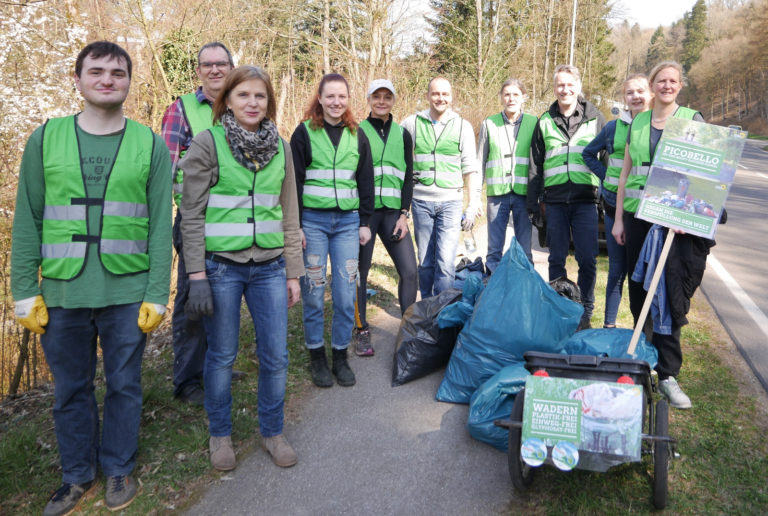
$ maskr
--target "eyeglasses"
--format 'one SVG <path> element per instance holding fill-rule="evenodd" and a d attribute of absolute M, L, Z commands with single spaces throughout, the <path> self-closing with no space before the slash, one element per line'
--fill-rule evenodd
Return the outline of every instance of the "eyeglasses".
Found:
<path fill-rule="evenodd" d="M 221 69 L 225 68 L 229 68 L 230 64 L 228 61 L 219 61 L 217 62 L 201 62 L 199 65 L 202 70 L 209 71 L 215 67 Z"/>

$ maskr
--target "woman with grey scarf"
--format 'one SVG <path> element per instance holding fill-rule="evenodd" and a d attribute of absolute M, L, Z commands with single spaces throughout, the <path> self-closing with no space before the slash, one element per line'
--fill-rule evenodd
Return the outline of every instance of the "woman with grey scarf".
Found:
<path fill-rule="evenodd" d="M 204 368 L 205 408 L 209 417 L 210 457 L 213 468 L 222 471 L 234 469 L 236 462 L 231 437 L 232 369 L 238 350 L 241 300 L 244 296 L 254 324 L 259 362 L 258 412 L 262 446 L 278 466 L 289 467 L 297 463 L 296 454 L 283 435 L 283 413 L 288 361 L 287 342 L 287 309 L 300 299 L 299 277 L 304 274 L 296 188 L 291 149 L 279 135 L 275 124 L 276 102 L 269 75 L 259 67 L 241 66 L 229 73 L 213 108 L 214 127 L 197 135 L 179 165 L 184 171 L 185 180 L 181 207 L 183 250 L 190 281 L 190 294 L 185 309 L 190 318 L 203 318 L 208 341 Z"/>

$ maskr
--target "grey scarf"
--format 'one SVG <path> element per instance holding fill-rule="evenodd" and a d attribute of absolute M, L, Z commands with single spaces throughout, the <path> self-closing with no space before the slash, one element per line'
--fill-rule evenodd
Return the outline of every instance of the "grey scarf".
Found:
<path fill-rule="evenodd" d="M 237 122 L 232 112 L 228 109 L 220 118 L 232 153 L 238 163 L 256 173 L 269 163 L 277 153 L 280 138 L 275 124 L 267 118 L 263 119 L 257 132 L 252 132 L 245 129 Z"/>

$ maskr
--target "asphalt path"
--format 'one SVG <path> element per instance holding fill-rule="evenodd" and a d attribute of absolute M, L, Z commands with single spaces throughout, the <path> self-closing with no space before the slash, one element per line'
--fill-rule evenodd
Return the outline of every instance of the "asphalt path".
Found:
<path fill-rule="evenodd" d="M 768 152 L 761 150 L 768 142 L 753 140 L 747 140 L 739 167 L 726 204 L 728 215 L 727 223 L 718 227 L 715 237 L 717 244 L 710 254 L 702 286 L 702 290 L 725 328 L 764 388 L 768 393 L 768 175 Z"/>

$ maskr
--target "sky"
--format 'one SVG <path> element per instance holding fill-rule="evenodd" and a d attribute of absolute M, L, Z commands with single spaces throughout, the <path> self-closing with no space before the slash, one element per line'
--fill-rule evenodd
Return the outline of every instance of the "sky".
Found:
<path fill-rule="evenodd" d="M 682 18 L 685 12 L 690 11 L 697 0 L 618 0 L 617 5 L 614 11 L 616 22 L 621 22 L 624 18 L 628 19 L 631 25 L 637 22 L 641 28 L 655 28 L 660 25 L 667 26 Z"/>

